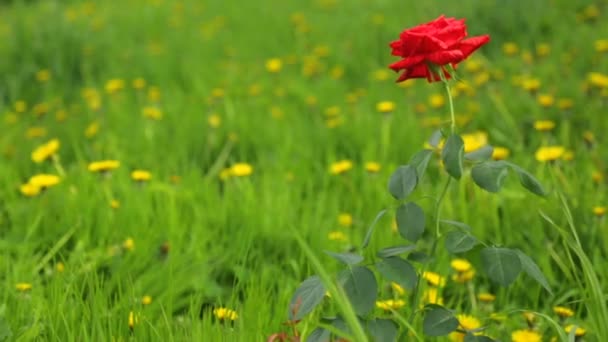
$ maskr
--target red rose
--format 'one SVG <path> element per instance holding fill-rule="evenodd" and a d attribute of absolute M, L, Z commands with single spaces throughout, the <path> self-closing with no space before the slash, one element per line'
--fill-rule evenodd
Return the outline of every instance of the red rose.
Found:
<path fill-rule="evenodd" d="M 447 79 L 451 77 L 445 66 L 450 64 L 454 67 L 483 45 L 490 41 L 489 35 L 478 36 L 465 39 L 467 35 L 464 19 L 447 18 L 443 15 L 433 21 L 403 31 L 400 35 L 399 39 L 390 43 L 392 50 L 392 55 L 402 57 L 403 59 L 390 65 L 391 70 L 398 71 L 404 70 L 397 82 L 413 78 L 426 78 L 429 82 L 442 80 L 436 71 L 440 68 Z"/>

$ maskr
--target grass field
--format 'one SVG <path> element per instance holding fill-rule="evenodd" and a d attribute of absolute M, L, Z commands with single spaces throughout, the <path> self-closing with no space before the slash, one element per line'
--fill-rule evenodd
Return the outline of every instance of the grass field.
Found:
<path fill-rule="evenodd" d="M 468 223 L 482 242 L 521 249 L 535 260 L 552 285 L 553 296 L 525 275 L 507 289 L 493 285 L 481 271 L 466 285 L 452 281 L 451 256 L 441 248 L 428 269 L 448 279 L 440 295 L 448 308 L 477 319 L 487 335 L 503 341 L 515 340 L 512 333 L 530 327 L 547 341 L 558 337 L 568 323 L 584 328 L 587 334 L 577 340 L 606 341 L 608 259 L 605 132 L 608 101 L 608 4 L 604 1 L 373 1 L 369 0 L 233 1 L 208 0 L 36 1 L 1 1 L 0 6 L 0 314 L 0 341 L 264 341 L 272 334 L 287 330 L 288 304 L 299 283 L 318 271 L 302 248 L 308 246 L 330 274 L 340 265 L 322 251 L 346 251 L 359 246 L 378 211 L 396 204 L 385 188 L 389 177 L 397 166 L 405 163 L 449 117 L 443 86 L 420 80 L 395 84 L 396 75 L 386 66 L 395 61 L 388 46 L 402 30 L 444 15 L 467 18 L 469 35 L 490 34 L 492 41 L 457 68 L 460 81 L 453 84 L 459 133 L 468 134 L 467 144 L 505 147 L 505 157 L 532 172 L 550 192 L 545 199 L 525 192 L 511 173 L 502 192 L 493 195 L 474 186 L 468 174 L 450 188 L 442 212 L 443 217 Z M 430 216 L 432 204 L 423 197 L 439 193 L 445 176 L 435 157 L 416 198 Z M 400 243 L 389 214 L 380 220 L 365 256 L 373 260 L 374 250 Z M 321 316 L 340 312 L 328 297 L 322 307 L 296 326 L 305 337 L 315 329 Z M 538 148 L 556 145 L 557 156 L 550 162 L 539 161 Z M 388 282 L 380 281 L 379 300 L 395 297 Z M 390 100 L 396 107 L 389 113 L 378 113 L 377 103 Z M 227 308 L 239 315 L 219 321 L 217 308 Z M 473 251 L 460 256 L 479 268 L 478 255 Z M 401 314 L 407 318 L 413 309 L 406 293 Z M 522 311 L 537 311 L 534 322 L 527 323 Z M 496 297 L 487 304 L 476 297 L 483 292 Z M 400 341 L 414 336 L 402 326 Z M 392 313 L 376 309 L 378 317 L 391 317 Z M 422 239 L 418 246 L 428 248 L 428 240 Z"/>

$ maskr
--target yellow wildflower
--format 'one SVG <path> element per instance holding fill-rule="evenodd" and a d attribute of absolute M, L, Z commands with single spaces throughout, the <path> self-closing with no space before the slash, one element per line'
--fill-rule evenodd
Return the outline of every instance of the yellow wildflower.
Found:
<path fill-rule="evenodd" d="M 353 218 L 351 214 L 347 213 L 340 213 L 338 216 L 338 222 L 340 226 L 344 227 L 348 227 L 352 226 L 353 222 Z"/>
<path fill-rule="evenodd" d="M 39 194 L 41 190 L 41 188 L 35 185 L 29 183 L 25 183 L 20 186 L 20 190 L 21 194 L 27 197 L 33 197 Z"/>
<path fill-rule="evenodd" d="M 562 157 L 565 152 L 565 148 L 561 146 L 549 146 L 545 147 L 542 147 L 537 150 L 535 154 L 536 161 L 542 162 L 553 161 L 558 159 Z"/>
<path fill-rule="evenodd" d="M 282 60 L 279 58 L 271 58 L 266 61 L 265 66 L 266 70 L 271 73 L 277 73 L 281 71 L 283 64 Z"/>
<path fill-rule="evenodd" d="M 573 108 L 574 102 L 572 99 L 568 98 L 561 98 L 563 99 L 559 99 L 557 103 L 557 107 L 562 110 L 565 110 Z"/>
<path fill-rule="evenodd" d="M 128 325 L 131 331 L 132 330 L 133 330 L 135 325 L 138 324 L 139 319 L 138 318 L 136 314 L 132 311 L 130 311 L 128 317 Z"/>
<path fill-rule="evenodd" d="M 156 102 L 158 102 L 159 101 L 161 97 L 161 93 L 159 88 L 155 86 L 150 86 L 148 90 L 147 96 L 149 101 Z"/>
<path fill-rule="evenodd" d="M 93 138 L 98 133 L 100 126 L 99 122 L 97 121 L 93 121 L 87 126 L 84 133 L 86 138 Z"/>
<path fill-rule="evenodd" d="M 497 160 L 503 160 L 509 157 L 510 153 L 510 151 L 508 148 L 502 147 L 493 147 L 492 158 L 492 159 Z"/>
<path fill-rule="evenodd" d="M 439 292 L 438 288 L 433 287 L 429 287 L 431 288 L 426 289 L 423 294 L 423 304 L 435 304 L 442 305 L 443 303 L 443 299 L 439 293 Z"/>
<path fill-rule="evenodd" d="M 462 284 L 472 280 L 474 277 L 476 273 L 475 269 L 470 269 L 470 270 L 463 272 L 459 272 L 455 274 L 452 275 L 452 280 L 457 283 L 461 283 Z"/>
<path fill-rule="evenodd" d="M 433 108 L 440 108 L 444 106 L 446 100 L 444 96 L 440 94 L 434 94 L 430 96 L 428 100 L 429 105 Z"/>
<path fill-rule="evenodd" d="M 49 81 L 51 77 L 51 74 L 49 70 L 47 69 L 44 69 L 37 71 L 35 77 L 36 75 L 36 80 L 41 83 L 43 83 Z"/>
<path fill-rule="evenodd" d="M 536 45 L 536 52 L 537 56 L 542 57 L 549 55 L 551 51 L 551 48 L 549 44 L 547 43 L 540 43 Z"/>
<path fill-rule="evenodd" d="M 42 116 L 48 112 L 49 110 L 49 105 L 46 103 L 41 103 L 34 105 L 32 109 L 33 113 L 37 116 Z"/>
<path fill-rule="evenodd" d="M 120 202 L 118 200 L 114 199 L 110 201 L 110 207 L 113 209 L 118 209 L 120 206 Z"/>
<path fill-rule="evenodd" d="M 331 106 L 326 108 L 324 114 L 328 117 L 335 117 L 341 114 L 341 110 L 339 106 Z"/>
<path fill-rule="evenodd" d="M 28 182 L 30 184 L 38 187 L 43 189 L 49 187 L 53 186 L 59 183 L 61 179 L 57 176 L 52 174 L 38 174 L 36 175 L 31 177 Z"/>
<path fill-rule="evenodd" d="M 214 114 L 209 115 L 208 119 L 207 120 L 210 127 L 215 128 L 219 127 L 221 124 L 221 117 L 217 114 L 214 113 Z"/>
<path fill-rule="evenodd" d="M 149 171 L 143 170 L 135 170 L 131 172 L 131 178 L 136 181 L 142 182 L 149 181 L 151 178 L 151 174 Z"/>
<path fill-rule="evenodd" d="M 575 335 L 577 337 L 581 337 L 585 335 L 586 334 L 586 330 L 584 328 L 576 326 Z M 570 324 L 565 327 L 565 330 L 568 335 L 569 334 L 571 333 L 572 329 L 574 329 L 574 325 Z"/>
<path fill-rule="evenodd" d="M 376 301 L 376 307 L 377 307 L 386 311 L 394 310 L 398 310 L 402 308 L 405 304 L 405 301 L 401 299 L 394 300 L 392 299 L 388 299 L 390 300 Z"/>
<path fill-rule="evenodd" d="M 105 85 L 105 89 L 108 94 L 112 94 L 117 92 L 123 89 L 125 84 L 124 85 L 124 80 L 120 79 L 111 79 L 107 81 Z"/>
<path fill-rule="evenodd" d="M 152 297 L 148 295 L 146 295 L 142 297 L 142 301 L 141 301 L 143 305 L 148 305 L 152 303 Z"/>
<path fill-rule="evenodd" d="M 445 278 L 438 274 L 438 273 L 427 271 L 425 271 L 422 276 L 427 281 L 429 285 L 437 287 L 444 287 L 445 285 Z"/>
<path fill-rule="evenodd" d="M 521 85 L 524 90 L 532 92 L 538 90 L 541 84 L 540 80 L 539 80 L 535 78 L 527 78 L 522 81 Z"/>
<path fill-rule="evenodd" d="M 601 40 L 597 40 L 594 42 L 594 46 L 596 51 L 601 53 L 608 52 L 608 39 L 599 39 Z"/>
<path fill-rule="evenodd" d="M 119 167 L 120 166 L 120 162 L 116 160 L 103 160 L 101 161 L 91 162 L 88 166 L 88 170 L 91 172 L 104 172 L 113 170 Z"/>
<path fill-rule="evenodd" d="M 534 129 L 538 131 L 550 131 L 554 129 L 556 125 L 554 121 L 550 120 L 536 120 L 534 123 Z"/>
<path fill-rule="evenodd" d="M 24 113 L 27 109 L 27 102 L 26 102 L 22 100 L 19 100 L 15 102 L 14 106 L 15 112 L 20 113 Z"/>
<path fill-rule="evenodd" d="M 380 113 L 389 113 L 394 111 L 395 109 L 395 103 L 391 101 L 381 101 L 376 104 L 376 111 Z"/>
<path fill-rule="evenodd" d="M 132 87 L 135 89 L 141 89 L 145 88 L 146 84 L 146 83 L 145 79 L 141 78 L 137 78 L 132 81 Z"/>
<path fill-rule="evenodd" d="M 372 74 L 372 78 L 377 81 L 384 81 L 390 78 L 391 76 L 390 72 L 386 69 L 382 68 L 384 69 L 379 69 L 374 71 Z"/>
<path fill-rule="evenodd" d="M 462 134 L 461 136 L 464 142 L 464 152 L 467 153 L 475 151 L 488 144 L 488 138 L 487 133 L 480 131 L 469 134 Z"/>
<path fill-rule="evenodd" d="M 537 96 L 537 100 L 540 105 L 544 107 L 550 107 L 554 104 L 555 100 L 553 96 L 549 94 L 540 94 Z"/>
<path fill-rule="evenodd" d="M 392 289 L 396 295 L 397 294 L 399 296 L 403 296 L 405 293 L 405 291 L 402 286 L 394 282 L 391 282 L 390 284 Z"/>
<path fill-rule="evenodd" d="M 38 147 L 33 151 L 31 155 L 31 159 L 36 163 L 42 163 L 42 162 L 56 154 L 60 147 L 60 143 L 58 139 L 53 139 Z"/>
<path fill-rule="evenodd" d="M 451 262 L 451 267 L 457 272 L 464 272 L 468 271 L 472 269 L 472 266 L 470 262 L 464 259 L 453 259 Z"/>
<path fill-rule="evenodd" d="M 519 52 L 519 48 L 516 43 L 512 42 L 505 42 L 502 47 L 503 53 L 504 53 L 509 56 L 513 56 L 517 54 Z"/>
<path fill-rule="evenodd" d="M 237 164 L 233 164 L 230 168 L 230 175 L 232 176 L 239 177 L 243 177 L 251 175 L 253 172 L 253 168 L 250 164 L 244 163 L 235 163 Z"/>
<path fill-rule="evenodd" d="M 521 330 L 517 330 L 513 332 L 512 332 L 511 336 L 512 342 L 541 342 L 542 340 L 542 336 L 537 332 L 532 330 L 522 329 Z"/>
<path fill-rule="evenodd" d="M 333 176 L 334 175 L 342 174 L 352 169 L 353 165 L 352 161 L 348 160 L 340 160 L 340 161 L 333 163 L 330 167 L 330 172 Z"/>
<path fill-rule="evenodd" d="M 598 216 L 599 217 L 603 216 L 606 214 L 607 208 L 604 206 L 595 206 L 594 208 L 593 206 L 593 211 L 594 215 Z"/>
<path fill-rule="evenodd" d="M 560 317 L 562 318 L 566 318 L 571 317 L 574 315 L 574 311 L 569 308 L 562 306 L 555 306 L 553 309 L 554 313 Z"/>
<path fill-rule="evenodd" d="M 459 322 L 459 329 L 466 331 L 477 329 L 481 327 L 481 323 L 478 319 L 474 317 L 469 315 L 459 314 L 457 318 Z M 450 341 L 460 342 L 464 341 L 465 334 L 461 332 L 453 332 L 449 334 Z M 473 334 L 476 335 L 481 335 L 480 331 Z"/>
<path fill-rule="evenodd" d="M 371 161 L 365 163 L 365 168 L 367 172 L 372 173 L 376 173 L 380 171 L 381 167 L 381 165 L 380 164 L 376 162 Z"/>
<path fill-rule="evenodd" d="M 478 300 L 479 300 L 482 302 L 489 303 L 493 302 L 496 298 L 496 296 L 490 293 L 479 293 L 477 296 Z"/>
<path fill-rule="evenodd" d="M 123 249 L 127 250 L 128 251 L 133 251 L 135 247 L 134 240 L 131 238 L 127 238 L 123 243 L 122 245 Z"/>
<path fill-rule="evenodd" d="M 24 292 L 28 291 L 32 289 L 32 284 L 30 283 L 17 283 L 16 285 L 16 289 L 21 292 Z"/>
<path fill-rule="evenodd" d="M 147 118 L 155 120 L 159 120 L 162 118 L 163 114 L 161 110 L 157 107 L 153 106 L 147 106 L 142 109 L 142 116 L 146 117 Z"/>
<path fill-rule="evenodd" d="M 25 134 L 27 138 L 31 138 L 42 137 L 46 135 L 47 133 L 47 129 L 44 127 L 34 126 L 27 129 L 26 134 Z"/>
<path fill-rule="evenodd" d="M 328 239 L 332 241 L 341 241 L 345 242 L 349 240 L 348 239 L 346 235 L 343 232 L 339 231 L 333 231 L 328 234 Z"/>
<path fill-rule="evenodd" d="M 588 74 L 587 80 L 590 85 L 600 88 L 608 88 L 608 76 L 598 72 L 592 72 Z"/>
<path fill-rule="evenodd" d="M 238 318 L 238 314 L 234 310 L 222 307 L 218 308 L 215 308 L 213 311 L 214 316 L 221 321 L 226 320 L 234 321 Z"/>
<path fill-rule="evenodd" d="M 59 273 L 63 273 L 65 270 L 65 266 L 63 262 L 57 262 L 55 266 L 56 271 Z"/>

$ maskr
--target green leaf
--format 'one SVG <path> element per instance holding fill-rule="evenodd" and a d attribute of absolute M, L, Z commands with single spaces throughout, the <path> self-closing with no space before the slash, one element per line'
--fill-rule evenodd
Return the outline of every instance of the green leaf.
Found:
<path fill-rule="evenodd" d="M 368 329 L 373 341 L 380 342 L 385 342 L 397 341 L 398 327 L 392 320 L 388 319 L 375 319 L 371 320 L 367 323 Z"/>
<path fill-rule="evenodd" d="M 310 277 L 303 281 L 295 292 L 291 300 L 289 307 L 289 314 L 290 320 L 299 320 L 312 311 L 322 300 L 326 292 L 325 287 L 319 277 L 315 275 Z"/>
<path fill-rule="evenodd" d="M 480 162 L 490 160 L 492 156 L 493 152 L 493 147 L 489 145 L 486 145 L 472 152 L 467 153 L 463 156 L 466 160 Z"/>
<path fill-rule="evenodd" d="M 354 253 L 338 253 L 327 251 L 324 252 L 337 260 L 347 265 L 354 265 L 359 263 L 363 261 L 364 257 L 358 254 Z"/>
<path fill-rule="evenodd" d="M 519 177 L 520 183 L 524 188 L 537 195 L 543 197 L 547 195 L 546 191 L 540 182 L 531 174 L 517 165 L 510 163 L 509 165 L 516 171 Z"/>
<path fill-rule="evenodd" d="M 492 161 L 480 163 L 474 166 L 471 171 L 471 175 L 475 183 L 484 190 L 495 193 L 499 191 L 502 187 L 505 179 L 508 174 L 508 167 L 506 163 L 502 161 Z"/>
<path fill-rule="evenodd" d="M 380 219 L 387 211 L 386 209 L 382 209 L 376 216 L 369 228 L 364 238 L 363 245 L 362 243 L 362 248 L 366 248 L 368 246 L 375 227 L 377 223 Z"/>
<path fill-rule="evenodd" d="M 466 252 L 470 250 L 478 244 L 477 239 L 473 236 L 467 233 L 459 231 L 451 231 L 446 234 L 445 242 L 445 246 L 448 251 L 453 254 Z"/>
<path fill-rule="evenodd" d="M 402 237 L 410 241 L 415 242 L 421 237 L 425 229 L 425 218 L 423 209 L 412 201 L 399 206 L 396 211 L 396 219 L 399 231 Z"/>
<path fill-rule="evenodd" d="M 327 330 L 322 328 L 317 328 L 307 337 L 306 342 L 330 342 L 331 335 L 330 331 Z"/>
<path fill-rule="evenodd" d="M 428 305 L 423 322 L 423 331 L 426 335 L 435 337 L 440 336 L 444 336 L 456 330 L 459 326 L 459 322 L 452 312 L 439 305 Z"/>
<path fill-rule="evenodd" d="M 426 263 L 431 261 L 435 259 L 434 258 L 423 252 L 413 252 L 408 255 L 407 260 L 414 262 L 421 263 Z"/>
<path fill-rule="evenodd" d="M 3 316 L 0 316 L 0 341 L 4 341 L 9 339 L 13 334 L 11 328 L 9 324 Z"/>
<path fill-rule="evenodd" d="M 460 136 L 456 134 L 451 134 L 447 139 L 443 148 L 442 153 L 442 158 L 445 168 L 449 175 L 456 179 L 460 179 L 462 175 L 463 169 L 464 142 Z"/>
<path fill-rule="evenodd" d="M 444 135 L 440 129 L 436 130 L 431 134 L 431 135 L 428 141 L 429 145 L 433 147 L 433 148 L 437 148 L 438 147 L 440 142 Z"/>
<path fill-rule="evenodd" d="M 399 166 L 395 172 L 390 177 L 388 185 L 388 189 L 392 196 L 399 200 L 405 199 L 415 188 L 417 184 L 418 180 L 415 167 L 408 165 Z"/>
<path fill-rule="evenodd" d="M 481 335 L 475 335 L 471 333 L 467 333 L 464 338 L 464 342 L 494 342 L 494 340 L 489 337 Z"/>
<path fill-rule="evenodd" d="M 342 281 L 342 286 L 354 309 L 358 315 L 363 316 L 370 312 L 375 306 L 378 288 L 375 277 L 372 271 L 365 267 L 359 266 L 355 266 L 350 269 L 344 270 L 339 277 Z"/>
<path fill-rule="evenodd" d="M 535 280 L 542 286 L 552 295 L 552 291 L 548 282 L 544 275 L 533 259 L 528 256 L 520 250 L 516 249 L 515 251 L 519 257 L 521 264 L 523 268 L 523 271 Z"/>
<path fill-rule="evenodd" d="M 393 256 L 395 256 L 413 251 L 416 247 L 415 245 L 406 245 L 402 246 L 394 246 L 385 248 L 377 252 L 377 256 L 381 258 L 385 258 Z"/>
<path fill-rule="evenodd" d="M 480 251 L 482 267 L 491 280 L 503 286 L 507 286 L 515 280 L 521 271 L 522 267 L 520 259 L 517 253 L 513 250 L 505 248 L 487 247 Z"/>
<path fill-rule="evenodd" d="M 420 183 L 423 178 L 430 160 L 432 156 L 433 151 L 428 149 L 424 149 L 424 150 L 417 152 L 410 160 L 408 164 L 414 166 L 416 170 L 416 173 L 418 177 L 418 183 Z"/>
<path fill-rule="evenodd" d="M 464 223 L 456 221 L 448 220 L 440 220 L 440 222 L 446 224 L 454 226 L 462 230 L 469 231 L 473 230 L 472 229 L 470 226 Z"/>
<path fill-rule="evenodd" d="M 415 288 L 418 280 L 418 276 L 414 267 L 408 262 L 402 258 L 392 256 L 384 259 L 376 264 L 377 269 L 387 280 L 397 283 L 406 289 L 411 290 Z"/>

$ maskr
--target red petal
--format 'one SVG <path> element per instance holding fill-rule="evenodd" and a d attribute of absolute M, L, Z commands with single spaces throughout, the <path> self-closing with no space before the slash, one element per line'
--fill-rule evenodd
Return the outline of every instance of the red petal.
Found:
<path fill-rule="evenodd" d="M 463 59 L 465 59 L 477 49 L 490 41 L 490 35 L 483 35 L 481 36 L 477 36 L 466 39 L 461 41 L 458 48 L 463 54 Z"/>
<path fill-rule="evenodd" d="M 408 69 L 413 67 L 418 64 L 422 63 L 424 61 L 425 57 L 421 55 L 417 55 L 409 58 L 404 59 L 394 63 L 389 66 L 392 69 L 396 71 L 403 69 Z"/>
<path fill-rule="evenodd" d="M 434 64 L 442 66 L 448 64 L 453 63 L 457 63 L 463 60 L 464 58 L 462 51 L 458 50 L 447 50 L 443 51 L 438 51 L 427 55 L 426 60 L 431 62 Z"/>

